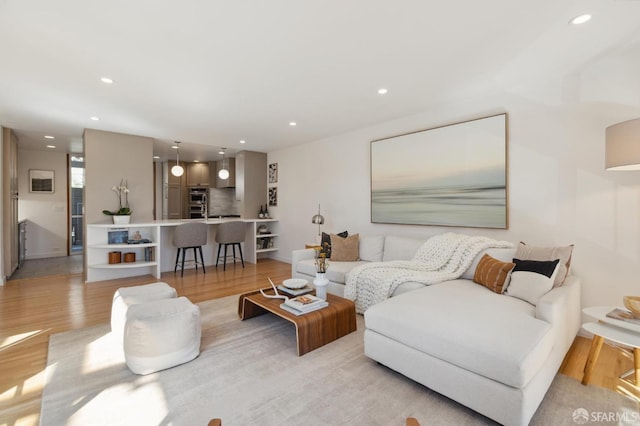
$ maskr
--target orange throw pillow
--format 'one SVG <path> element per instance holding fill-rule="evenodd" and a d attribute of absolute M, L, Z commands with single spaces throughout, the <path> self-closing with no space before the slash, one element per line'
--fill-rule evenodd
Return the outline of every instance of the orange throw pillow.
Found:
<path fill-rule="evenodd" d="M 500 261 L 486 254 L 481 259 L 474 273 L 473 281 L 488 288 L 496 293 L 501 294 L 506 288 L 505 284 L 506 284 L 510 273 L 515 266 L 515 263 Z"/>

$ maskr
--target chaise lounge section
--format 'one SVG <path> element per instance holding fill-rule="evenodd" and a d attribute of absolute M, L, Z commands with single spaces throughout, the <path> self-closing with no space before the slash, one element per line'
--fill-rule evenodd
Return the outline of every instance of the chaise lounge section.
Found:
<path fill-rule="evenodd" d="M 430 286 L 394 297 L 365 311 L 365 355 L 374 360 L 502 424 L 509 425 L 526 425 L 534 414 L 556 374 L 580 327 L 580 283 L 576 277 L 569 276 L 563 285 L 554 289 L 541 298 L 535 306 L 516 298 L 495 293 L 464 278 Z"/>

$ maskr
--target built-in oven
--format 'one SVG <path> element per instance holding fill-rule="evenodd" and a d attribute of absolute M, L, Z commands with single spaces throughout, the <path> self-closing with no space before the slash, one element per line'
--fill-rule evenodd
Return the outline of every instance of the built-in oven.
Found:
<path fill-rule="evenodd" d="M 207 189 L 205 188 L 189 188 L 189 204 L 206 204 L 207 200 Z"/>
<path fill-rule="evenodd" d="M 207 218 L 206 206 L 201 204 L 197 205 L 190 205 L 189 208 L 189 218 L 194 219 Z"/>
<path fill-rule="evenodd" d="M 207 188 L 189 188 L 189 194 L 188 192 L 189 202 L 189 211 L 188 209 L 189 218 L 194 219 L 207 218 L 207 213 L 208 203 L 207 192 L 208 192 Z"/>

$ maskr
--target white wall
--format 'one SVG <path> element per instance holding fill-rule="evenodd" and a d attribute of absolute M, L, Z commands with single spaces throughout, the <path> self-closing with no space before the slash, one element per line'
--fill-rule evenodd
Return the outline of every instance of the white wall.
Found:
<path fill-rule="evenodd" d="M 273 217 L 280 219 L 278 259 L 290 262 L 291 251 L 313 241 L 318 228 L 310 222 L 320 202 L 326 222 L 322 231 L 370 234 L 387 234 L 423 238 L 450 230 L 470 234 L 482 234 L 516 243 L 523 241 L 535 245 L 575 245 L 571 270 L 583 280 L 583 306 L 604 305 L 620 305 L 623 294 L 640 294 L 637 275 L 640 270 L 640 172 L 617 173 L 604 171 L 604 135 L 606 126 L 640 116 L 639 84 L 633 73 L 620 74 L 614 70 L 625 69 L 628 54 L 623 51 L 582 66 L 570 75 L 559 76 L 502 88 L 491 93 L 449 103 L 419 114 L 308 144 L 270 152 L 268 163 L 278 162 L 278 206 L 269 209 Z M 369 147 L 372 140 L 494 114 L 508 112 L 509 142 L 509 202 L 510 228 L 505 230 L 371 224 L 370 219 L 370 168 Z"/>
<path fill-rule="evenodd" d="M 66 256 L 68 240 L 67 191 L 68 184 L 67 177 L 67 159 L 65 153 L 50 151 L 40 151 L 18 150 L 18 186 L 19 190 L 18 213 L 18 219 L 27 221 L 26 259 L 31 259 Z M 29 193 L 29 173 L 30 169 L 54 171 L 54 193 Z"/>

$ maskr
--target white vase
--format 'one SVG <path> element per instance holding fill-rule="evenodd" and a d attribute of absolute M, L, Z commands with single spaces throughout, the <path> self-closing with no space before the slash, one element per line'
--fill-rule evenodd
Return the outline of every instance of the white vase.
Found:
<path fill-rule="evenodd" d="M 316 289 L 316 296 L 324 300 L 328 299 L 327 298 L 327 288 L 329 281 L 325 276 L 325 273 L 316 273 L 316 277 L 313 282 Z"/>
<path fill-rule="evenodd" d="M 116 224 L 129 224 L 131 216 L 129 215 L 113 215 L 113 223 Z"/>

